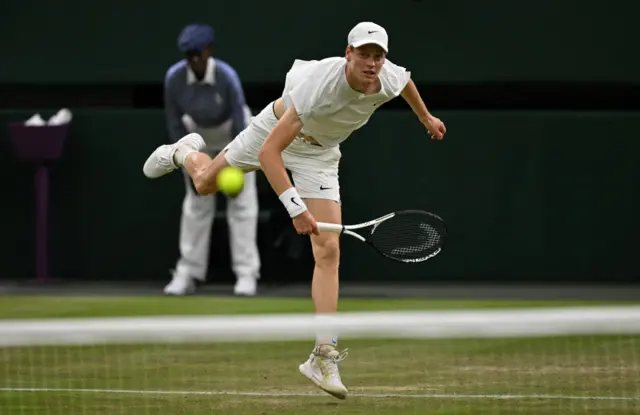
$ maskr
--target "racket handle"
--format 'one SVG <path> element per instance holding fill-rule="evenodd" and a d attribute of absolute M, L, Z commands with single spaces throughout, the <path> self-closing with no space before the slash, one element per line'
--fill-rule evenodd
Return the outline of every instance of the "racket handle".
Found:
<path fill-rule="evenodd" d="M 321 232 L 328 232 L 341 233 L 343 230 L 343 225 L 330 223 L 318 222 L 317 221 L 318 229 Z"/>

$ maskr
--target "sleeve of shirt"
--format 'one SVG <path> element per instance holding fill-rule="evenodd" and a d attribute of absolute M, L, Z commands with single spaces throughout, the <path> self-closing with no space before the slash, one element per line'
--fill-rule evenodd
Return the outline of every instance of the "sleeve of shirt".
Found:
<path fill-rule="evenodd" d="M 246 102 L 243 89 L 239 77 L 234 69 L 227 65 L 222 66 L 222 67 L 225 74 L 228 78 L 229 91 L 228 92 L 230 100 L 232 125 L 231 130 L 231 136 L 233 140 L 246 126 L 247 118 L 246 120 L 245 112 Z"/>
<path fill-rule="evenodd" d="M 321 86 L 315 80 L 313 74 L 309 74 L 291 90 L 283 95 L 283 99 L 285 104 L 286 110 L 293 106 L 295 109 L 298 117 L 304 126 L 313 116 L 313 112 L 315 105 Z"/>
<path fill-rule="evenodd" d="M 387 60 L 383 66 L 382 77 L 384 84 L 385 90 L 390 99 L 399 96 L 411 78 L 411 72 L 405 68 L 397 65 L 388 60 Z"/>
<path fill-rule="evenodd" d="M 170 139 L 175 142 L 187 134 L 186 128 L 182 122 L 182 118 L 183 114 L 177 103 L 175 96 L 172 91 L 171 84 L 171 77 L 172 73 L 168 72 L 165 78 L 164 87 L 164 102 L 166 122 Z"/>

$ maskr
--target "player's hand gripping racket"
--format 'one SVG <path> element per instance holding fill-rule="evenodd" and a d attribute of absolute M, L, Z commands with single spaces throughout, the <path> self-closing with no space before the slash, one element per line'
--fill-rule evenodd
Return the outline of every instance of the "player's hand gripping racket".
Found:
<path fill-rule="evenodd" d="M 387 258 L 402 262 L 413 263 L 426 261 L 441 252 L 447 237 L 447 231 L 444 221 L 438 216 L 429 212 L 418 210 L 403 210 L 386 215 L 368 222 L 352 225 L 345 225 L 317 222 L 318 228 L 320 232 L 333 232 L 350 235 L 370 245 Z M 353 230 L 367 228 L 367 234 L 357 233 Z"/>

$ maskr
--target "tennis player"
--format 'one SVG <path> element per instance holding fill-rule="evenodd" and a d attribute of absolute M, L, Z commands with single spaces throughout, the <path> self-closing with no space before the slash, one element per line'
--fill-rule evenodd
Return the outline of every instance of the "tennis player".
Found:
<path fill-rule="evenodd" d="M 360 22 L 349 32 L 345 56 L 309 61 L 296 60 L 286 76 L 283 95 L 265 107 L 243 131 L 213 160 L 200 151 L 205 145 L 201 136 L 194 133 L 186 135 L 175 144 L 159 146 L 144 163 L 143 172 L 148 178 L 156 178 L 182 167 L 186 169 L 200 194 L 216 193 L 216 175 L 226 166 L 235 166 L 247 172 L 262 169 L 292 219 L 297 233 L 311 236 L 315 265 L 312 283 L 312 296 L 317 316 L 322 317 L 336 312 L 338 303 L 339 233 L 319 232 L 316 221 L 342 223 L 338 173 L 341 154 L 339 144 L 365 124 L 376 109 L 397 96 L 405 99 L 433 139 L 441 140 L 446 132 L 445 124 L 428 111 L 406 69 L 387 60 L 388 36 L 384 28 L 372 22 Z M 340 399 L 346 398 L 348 392 L 339 375 L 338 363 L 346 357 L 346 351 L 337 352 L 337 336 L 333 333 L 318 333 L 315 346 L 307 361 L 298 366 L 301 372 L 323 390 Z M 294 188 L 285 169 L 291 170 Z"/>

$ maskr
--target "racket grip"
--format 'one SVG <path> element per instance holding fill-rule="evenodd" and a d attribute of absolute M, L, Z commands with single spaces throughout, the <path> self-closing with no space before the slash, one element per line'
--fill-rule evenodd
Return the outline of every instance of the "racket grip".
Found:
<path fill-rule="evenodd" d="M 341 233 L 343 230 L 343 225 L 330 223 L 318 222 L 317 221 L 318 229 L 321 232 L 328 232 Z"/>

